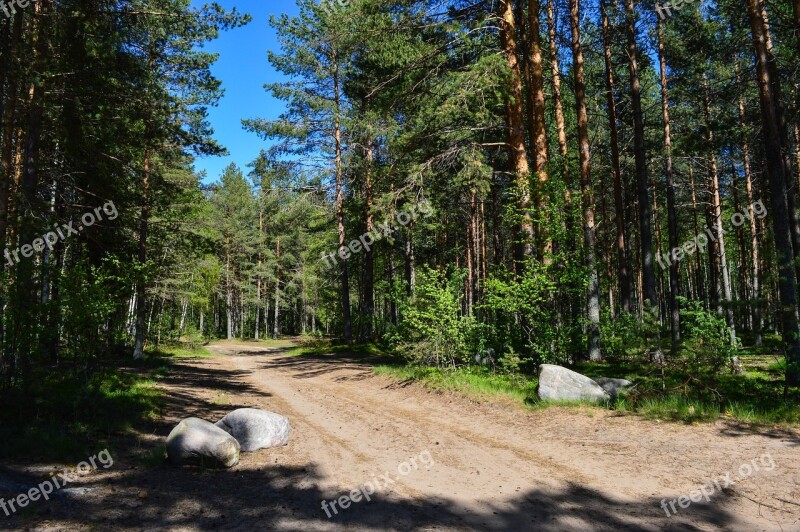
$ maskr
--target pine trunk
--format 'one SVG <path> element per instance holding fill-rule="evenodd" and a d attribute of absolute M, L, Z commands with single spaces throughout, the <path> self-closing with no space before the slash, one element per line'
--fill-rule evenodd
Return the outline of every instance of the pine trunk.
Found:
<path fill-rule="evenodd" d="M 589 359 L 595 362 L 603 360 L 600 345 L 600 315 L 599 284 L 595 256 L 595 223 L 594 202 L 590 170 L 590 148 L 588 128 L 588 116 L 586 104 L 584 69 L 584 60 L 580 38 L 579 0 L 570 0 L 570 13 L 574 74 L 574 88 L 576 103 L 579 154 L 582 200 L 584 215 L 584 243 L 588 273 L 587 304 L 589 343 Z"/>
<path fill-rule="evenodd" d="M 346 248 L 346 236 L 344 214 L 344 185 L 342 143 L 341 108 L 341 96 L 338 61 L 334 53 L 334 62 L 336 66 L 333 74 L 335 106 L 334 115 L 335 164 L 336 196 L 336 208 L 338 239 L 338 249 L 341 259 L 341 299 L 344 341 L 348 344 L 352 343 L 352 331 L 349 282 L 348 261 L 345 257 L 348 252 Z M 276 315 L 275 326 L 277 331 L 277 321 L 278 307 L 276 302 Z M 278 290 L 276 279 L 276 301 Z"/>
<path fill-rule="evenodd" d="M 644 118 L 642 108 L 641 93 L 636 36 L 636 16 L 633 0 L 625 0 L 627 44 L 630 78 L 631 101 L 633 120 L 634 151 L 639 209 L 639 221 L 640 231 L 642 290 L 643 305 L 658 308 L 653 251 L 653 244 L 649 184 L 644 134 Z"/>
<path fill-rule="evenodd" d="M 523 91 L 521 73 L 517 52 L 516 29 L 512 0 L 501 0 L 499 10 L 501 43 L 506 62 L 511 74 L 511 95 L 506 104 L 506 114 L 508 133 L 509 154 L 513 169 L 517 214 L 521 218 L 516 228 L 515 257 L 518 265 L 523 265 L 533 255 L 534 228 L 531 213 L 530 169 L 525 141 Z"/>
<path fill-rule="evenodd" d="M 623 312 L 631 312 L 631 289 L 630 266 L 626 245 L 625 212 L 622 184 L 616 106 L 610 36 L 610 28 L 607 10 L 606 0 L 602 0 L 601 7 L 604 53 L 605 71 L 606 98 L 610 137 L 611 162 L 612 166 L 616 226 L 617 268 L 617 280 L 619 285 L 620 303 Z"/>
<path fill-rule="evenodd" d="M 548 152 L 545 117 L 544 77 L 543 72 L 543 59 L 540 41 L 540 0 L 528 0 L 529 37 L 528 41 L 531 82 L 529 89 L 533 106 L 533 136 L 530 141 L 534 155 L 533 159 L 537 180 L 538 205 L 540 216 L 543 220 L 548 220 L 549 198 L 547 165 L 548 165 Z M 548 227 L 545 221 L 540 232 L 540 253 L 545 263 L 548 264 L 553 251 L 551 238 L 548 233 Z"/>
<path fill-rule="evenodd" d="M 672 254 L 672 250 L 677 250 L 679 246 L 678 239 L 678 227 L 674 181 L 670 123 L 668 82 L 663 29 L 661 22 L 657 19 L 657 31 L 660 69 L 660 78 L 662 102 L 662 115 L 664 130 L 665 154 L 665 175 L 667 195 L 668 233 L 668 255 L 670 260 L 669 275 L 669 308 L 671 328 L 671 338 L 674 345 L 680 341 L 680 312 L 678 299 L 679 293 L 679 261 Z"/>
<path fill-rule="evenodd" d="M 781 136 L 773 87 L 777 81 L 771 79 L 764 24 L 758 0 L 747 0 L 747 5 L 756 62 L 767 170 L 771 192 L 773 235 L 779 270 L 778 282 L 781 307 L 780 312 L 783 338 L 787 345 L 787 363 L 786 380 L 788 386 L 798 386 L 800 382 L 800 329 L 797 316 L 797 287 L 793 264 L 793 254 L 786 198 L 787 177 L 782 154 Z"/>

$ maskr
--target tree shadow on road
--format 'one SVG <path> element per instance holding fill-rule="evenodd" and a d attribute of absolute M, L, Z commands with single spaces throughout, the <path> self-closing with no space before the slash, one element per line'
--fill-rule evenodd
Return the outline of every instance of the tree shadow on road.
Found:
<path fill-rule="evenodd" d="M 559 491 L 530 490 L 493 505 L 484 501 L 453 500 L 446 492 L 431 500 L 400 500 L 389 492 L 372 494 L 371 501 L 362 500 L 328 517 L 322 507 L 322 501 L 331 501 L 347 494 L 322 492 L 318 486 L 325 480 L 314 463 L 304 467 L 268 466 L 255 470 L 240 466 L 230 470 L 202 470 L 195 468 L 174 468 L 167 466 L 133 469 L 116 479 L 113 492 L 100 481 L 86 484 L 90 488 L 99 488 L 87 495 L 58 498 L 49 502 L 40 501 L 24 516 L 5 519 L 0 514 L 0 524 L 13 528 L 43 525 L 47 521 L 69 528 L 87 526 L 103 529 L 156 529 L 167 528 L 269 530 L 377 529 L 382 530 L 408 530 L 438 528 L 489 530 L 682 530 L 699 528 L 736 529 L 736 522 L 724 504 L 695 504 L 669 519 L 661 507 L 659 497 L 633 502 L 616 500 L 602 493 L 571 483 Z M 91 493 L 103 493 L 102 499 Z"/>

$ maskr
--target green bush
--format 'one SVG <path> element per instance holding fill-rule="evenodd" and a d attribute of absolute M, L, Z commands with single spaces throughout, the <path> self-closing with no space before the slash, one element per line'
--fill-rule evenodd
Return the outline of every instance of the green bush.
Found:
<path fill-rule="evenodd" d="M 500 366 L 511 365 L 528 372 L 535 372 L 537 365 L 543 363 L 566 363 L 574 349 L 574 339 L 581 336 L 578 328 L 561 325 L 564 320 L 558 320 L 553 310 L 552 294 L 559 288 L 552 278 L 552 272 L 545 266 L 533 263 L 525 269 L 523 274 L 514 279 L 510 274 L 490 277 L 486 282 L 484 299 L 479 308 L 486 323 L 486 345 L 509 357 L 517 357 L 520 361 L 504 363 L 500 358 Z M 563 289 L 560 298 L 566 301 L 569 297 L 569 292 Z"/>
<path fill-rule="evenodd" d="M 474 318 L 463 314 L 460 298 L 462 273 L 458 272 L 448 280 L 447 275 L 424 267 L 417 272 L 415 291 L 412 298 L 402 303 L 400 310 L 403 317 L 402 324 L 386 338 L 395 344 L 400 352 L 414 363 L 440 367 L 464 365 L 468 363 L 471 357 L 471 353 L 478 349 L 478 327 Z"/>
<path fill-rule="evenodd" d="M 736 348 L 730 344 L 731 332 L 724 319 L 716 313 L 704 310 L 701 303 L 680 298 L 681 312 L 681 325 L 682 343 L 679 353 L 674 353 L 671 362 L 682 367 L 688 374 L 697 376 L 704 375 L 716 375 L 727 365 L 729 360 L 735 354 Z"/>

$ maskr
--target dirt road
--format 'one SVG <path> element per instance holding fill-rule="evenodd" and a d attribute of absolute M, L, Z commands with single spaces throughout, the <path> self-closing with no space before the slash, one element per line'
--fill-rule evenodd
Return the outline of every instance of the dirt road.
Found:
<path fill-rule="evenodd" d="M 430 393 L 416 385 L 403 385 L 373 375 L 368 365 L 341 357 L 290 357 L 281 350 L 253 344 L 217 343 L 210 347 L 219 357 L 192 360 L 179 364 L 163 384 L 169 396 L 167 418 L 136 443 L 143 449 L 159 444 L 179 418 L 193 415 L 214 421 L 232 409 L 245 406 L 267 409 L 288 416 L 293 429 L 288 447 L 243 454 L 239 466 L 222 472 L 125 464 L 88 476 L 83 484 L 93 490 L 25 523 L 47 528 L 307 530 L 779 530 L 800 531 L 800 435 L 779 430 L 757 436 L 726 422 L 693 426 L 654 422 L 595 409 L 551 409 L 530 412 L 513 405 L 474 402 L 454 395 Z"/>

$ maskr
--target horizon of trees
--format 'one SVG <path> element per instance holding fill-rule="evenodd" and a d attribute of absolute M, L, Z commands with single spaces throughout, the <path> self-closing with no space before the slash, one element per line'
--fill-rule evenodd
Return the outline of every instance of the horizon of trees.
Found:
<path fill-rule="evenodd" d="M 696 361 L 720 370 L 741 344 L 760 346 L 768 335 L 782 335 L 788 386 L 800 384 L 800 330 L 798 326 L 800 139 L 800 1 L 747 1 L 747 12 L 734 0 L 687 4 L 662 20 L 651 0 L 501 0 L 493 1 L 357 0 L 335 5 L 299 0 L 300 15 L 272 17 L 281 48 L 269 52 L 269 63 L 291 81 L 266 86 L 287 108 L 278 120 L 244 116 L 243 126 L 268 141 L 257 160 L 231 166 L 209 187 L 191 169 L 192 157 L 220 154 L 204 115 L 221 91 L 208 69 L 215 58 L 198 45 L 250 20 L 213 4 L 195 11 L 186 0 L 42 0 L 0 23 L 0 161 L 0 245 L 14 249 L 112 199 L 120 215 L 0 270 L 0 373 L 3 388 L 23 388 L 34 383 L 37 368 L 55 365 L 92 371 L 111 353 L 142 358 L 146 346 L 183 338 L 262 338 L 287 334 L 327 334 L 349 342 L 382 340 L 418 361 L 445 366 L 471 363 L 476 352 L 494 352 L 503 366 L 532 372 L 539 363 L 614 360 L 636 351 L 648 363 Z M 422 201 L 429 201 L 434 215 L 417 218 L 356 254 L 349 244 Z M 664 264 L 663 257 L 705 233 L 708 246 Z M 329 269 L 322 258 L 336 249 L 342 259 Z"/>

